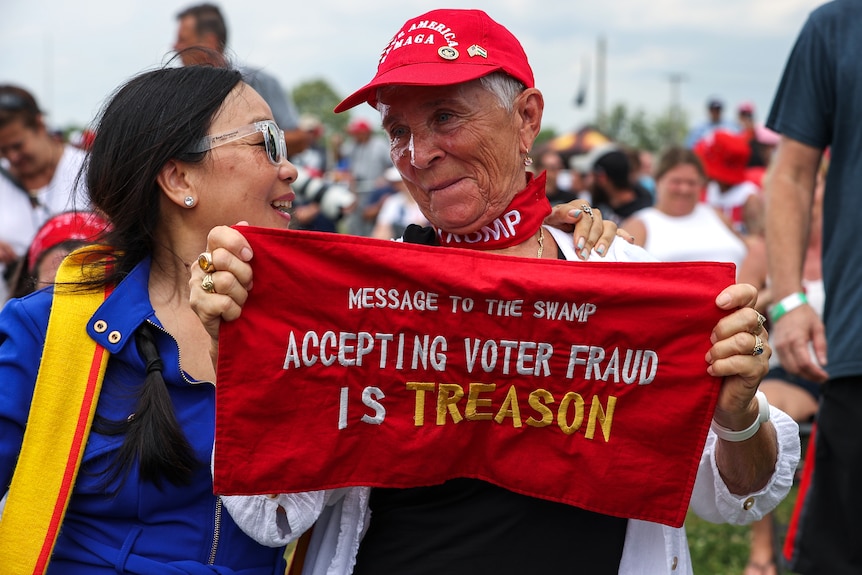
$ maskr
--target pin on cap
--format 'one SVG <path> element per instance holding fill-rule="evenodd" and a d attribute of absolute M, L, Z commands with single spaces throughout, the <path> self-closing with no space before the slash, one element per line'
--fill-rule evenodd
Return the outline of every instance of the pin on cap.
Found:
<path fill-rule="evenodd" d="M 438 53 L 443 59 L 448 60 L 456 60 L 459 56 L 458 50 L 452 47 L 447 46 L 443 46 L 438 49 Z"/>

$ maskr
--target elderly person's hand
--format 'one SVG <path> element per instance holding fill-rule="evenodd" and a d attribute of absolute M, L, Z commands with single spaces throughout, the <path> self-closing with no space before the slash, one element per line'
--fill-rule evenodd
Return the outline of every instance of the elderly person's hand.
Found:
<path fill-rule="evenodd" d="M 759 416 L 759 402 L 755 396 L 760 382 L 768 371 L 768 359 L 771 354 L 767 333 L 763 326 L 763 317 L 754 308 L 757 297 L 756 287 L 746 284 L 735 284 L 722 291 L 715 300 L 719 308 L 733 311 L 719 321 L 711 336 L 712 346 L 706 356 L 710 375 L 724 377 L 713 421 L 724 428 L 735 431 L 748 429 Z M 768 421 L 748 440 L 735 442 L 719 440 L 716 455 L 719 471 L 731 492 L 739 494 L 751 493 L 763 488 L 772 474 L 777 456 L 777 449 L 774 429 Z M 752 457 L 755 452 L 769 456 Z"/>
<path fill-rule="evenodd" d="M 552 211 L 545 219 L 545 224 L 573 233 L 577 256 L 580 260 L 587 261 L 593 248 L 602 258 L 607 254 L 608 248 L 617 236 L 630 243 L 634 243 L 634 238 L 624 230 L 618 227 L 616 223 L 603 219 L 600 208 L 591 208 L 584 200 L 574 200 L 570 202 L 553 206 Z"/>
<path fill-rule="evenodd" d="M 214 365 L 217 358 L 219 326 L 222 320 L 231 321 L 239 317 L 252 285 L 252 270 L 249 262 L 253 256 L 249 243 L 239 231 L 226 226 L 217 226 L 208 233 L 206 251 L 202 253 L 199 261 L 191 266 L 191 276 L 189 281 L 191 306 L 200 319 L 212 339 L 210 352 Z M 246 225 L 245 221 L 237 225 Z"/>

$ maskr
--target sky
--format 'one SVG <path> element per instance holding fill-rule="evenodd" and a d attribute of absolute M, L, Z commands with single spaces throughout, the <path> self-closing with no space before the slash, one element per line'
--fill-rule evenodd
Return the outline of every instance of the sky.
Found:
<path fill-rule="evenodd" d="M 561 133 L 576 129 L 594 120 L 602 92 L 605 111 L 619 104 L 654 115 L 665 113 L 676 100 L 691 124 L 704 119 L 706 99 L 716 96 L 725 101 L 725 116 L 731 118 L 742 101 L 754 103 L 756 121 L 765 119 L 791 47 L 809 12 L 823 2 L 814 0 L 475 0 L 471 3 L 381 0 L 305 0 L 299 3 L 270 0 L 218 0 L 227 21 L 229 50 L 235 60 L 265 68 L 289 88 L 308 80 L 324 79 L 342 97 L 371 80 L 382 48 L 407 19 L 438 7 L 479 8 L 512 31 L 524 47 L 545 100 L 544 126 Z M 193 3 L 173 0 L 4 0 L 0 13 L 0 83 L 14 83 L 31 91 L 46 112 L 49 125 L 59 128 L 89 124 L 114 89 L 136 73 L 163 65 L 170 60 L 177 27 L 176 13 Z M 596 53 L 601 38 L 605 46 L 604 90 L 597 90 Z M 378 122 L 377 113 L 369 106 L 361 106 L 350 113 Z M 574 102 L 583 77 L 588 79 L 585 104 L 579 108 Z"/>

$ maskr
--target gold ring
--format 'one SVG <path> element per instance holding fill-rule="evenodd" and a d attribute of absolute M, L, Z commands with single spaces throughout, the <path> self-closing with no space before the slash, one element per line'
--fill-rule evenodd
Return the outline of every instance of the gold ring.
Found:
<path fill-rule="evenodd" d="M 591 207 L 587 204 L 583 204 L 581 207 L 582 211 L 588 215 L 589 215 L 591 219 L 595 219 L 594 218 Z"/>
<path fill-rule="evenodd" d="M 750 355 L 757 356 L 761 355 L 764 351 L 764 345 L 761 337 L 755 334 L 755 344 L 753 349 Z"/>
<path fill-rule="evenodd" d="M 208 273 L 202 278 L 201 286 L 204 291 L 208 293 L 215 293 L 215 287 L 212 274 Z"/>
<path fill-rule="evenodd" d="M 204 252 L 199 255 L 198 264 L 202 270 L 206 273 L 210 273 L 216 270 L 215 269 L 212 258 L 212 254 L 209 252 Z"/>

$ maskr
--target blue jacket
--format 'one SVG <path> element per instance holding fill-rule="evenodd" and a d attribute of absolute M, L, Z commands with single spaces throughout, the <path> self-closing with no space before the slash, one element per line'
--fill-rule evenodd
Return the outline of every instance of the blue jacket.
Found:
<path fill-rule="evenodd" d="M 48 574 L 90 575 L 122 573 L 188 575 L 206 574 L 241 575 L 284 574 L 283 548 L 263 547 L 245 535 L 236 525 L 212 491 L 210 463 L 214 435 L 215 391 L 213 383 L 195 381 L 181 369 L 178 345 L 171 335 L 161 330 L 156 341 L 165 366 L 164 375 L 178 421 L 201 464 L 190 486 L 177 486 L 163 480 L 161 487 L 141 480 L 136 467 L 116 494 L 118 481 L 106 486 L 105 468 L 113 461 L 123 438 L 91 433 Z M 7 303 L 0 314 L 0 484 L 7 490 L 20 449 L 45 337 L 52 298 L 49 289 Z M 134 410 L 137 392 L 145 377 L 144 363 L 134 342 L 134 332 L 145 320 L 162 329 L 150 302 L 147 289 L 151 261 L 141 262 L 118 286 L 90 320 L 86 331 L 111 354 L 96 413 L 110 420 L 125 420 Z M 109 328 L 100 334 L 92 329 L 97 318 L 106 321 Z M 117 343 L 110 343 L 106 337 L 115 330 L 121 335 Z"/>

